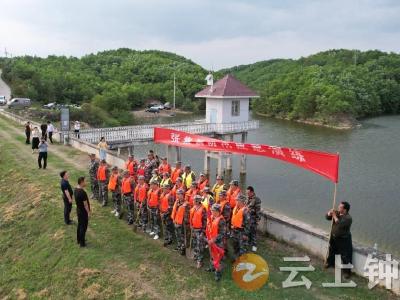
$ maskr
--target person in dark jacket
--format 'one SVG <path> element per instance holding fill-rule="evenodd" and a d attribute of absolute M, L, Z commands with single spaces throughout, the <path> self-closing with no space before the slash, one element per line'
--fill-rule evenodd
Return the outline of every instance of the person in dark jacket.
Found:
<path fill-rule="evenodd" d="M 78 185 L 75 189 L 74 194 L 77 210 L 78 225 L 77 228 L 77 243 L 82 247 L 86 247 L 86 238 L 85 238 L 89 220 L 90 214 L 91 213 L 90 204 L 87 193 L 84 189 L 86 186 L 85 177 L 78 177 Z"/>
<path fill-rule="evenodd" d="M 46 140 L 44 141 L 47 141 L 47 125 L 48 124 L 44 123 L 40 125 L 41 133 L 41 138 Z"/>
<path fill-rule="evenodd" d="M 326 217 L 327 220 L 332 220 L 332 225 L 331 234 L 329 242 L 329 247 L 328 254 L 325 265 L 325 268 L 334 267 L 335 265 L 335 255 L 341 255 L 342 264 L 347 264 L 352 263 L 352 253 L 353 255 L 352 239 L 350 230 L 352 223 L 352 218 L 349 213 L 350 208 L 350 204 L 347 202 L 341 202 L 338 207 L 338 210 L 331 210 L 327 212 Z M 348 278 L 351 274 L 350 269 L 343 269 L 344 275 Z"/>
<path fill-rule="evenodd" d="M 71 186 L 68 181 L 69 177 L 69 173 L 65 170 L 60 172 L 61 181 L 60 185 L 61 185 L 62 196 L 64 204 L 64 221 L 66 225 L 71 225 L 72 223 L 71 218 L 70 220 L 70 215 L 72 208 L 72 203 L 73 191 Z"/>
<path fill-rule="evenodd" d="M 25 125 L 25 130 L 26 140 L 26 144 L 30 144 L 30 138 L 32 129 L 31 126 L 30 122 L 28 121 Z"/>

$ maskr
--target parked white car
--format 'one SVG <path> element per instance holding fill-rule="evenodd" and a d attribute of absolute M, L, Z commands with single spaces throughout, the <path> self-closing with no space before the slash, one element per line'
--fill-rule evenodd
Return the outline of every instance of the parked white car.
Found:
<path fill-rule="evenodd" d="M 0 95 L 0 105 L 6 105 L 7 103 L 6 97 L 2 95 Z"/>

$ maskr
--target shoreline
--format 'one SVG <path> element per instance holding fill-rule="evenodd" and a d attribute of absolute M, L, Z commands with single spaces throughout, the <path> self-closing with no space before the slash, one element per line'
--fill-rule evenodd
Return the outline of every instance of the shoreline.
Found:
<path fill-rule="evenodd" d="M 271 115 L 258 112 L 253 112 L 258 116 L 288 121 L 303 124 L 328 128 L 338 130 L 350 130 L 361 127 L 361 124 L 358 122 L 353 122 L 349 120 L 343 121 L 338 123 L 337 125 L 325 123 L 320 121 L 303 119 L 289 119 L 288 117 L 284 117 L 272 116 Z"/>

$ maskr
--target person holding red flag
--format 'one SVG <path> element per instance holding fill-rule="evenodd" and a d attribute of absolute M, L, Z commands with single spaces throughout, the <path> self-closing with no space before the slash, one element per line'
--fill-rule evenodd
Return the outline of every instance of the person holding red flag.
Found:
<path fill-rule="evenodd" d="M 219 281 L 222 276 L 222 270 L 221 261 L 224 256 L 225 251 L 224 248 L 224 241 L 226 234 L 226 223 L 223 217 L 220 212 L 221 208 L 219 204 L 214 204 L 211 209 L 212 213 L 211 219 L 209 219 L 207 226 L 206 233 L 210 254 L 211 261 L 210 267 L 206 270 L 210 272 L 215 272 L 215 281 Z"/>

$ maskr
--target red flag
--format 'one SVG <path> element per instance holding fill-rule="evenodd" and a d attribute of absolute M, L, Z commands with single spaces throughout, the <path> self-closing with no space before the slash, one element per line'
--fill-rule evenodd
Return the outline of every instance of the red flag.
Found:
<path fill-rule="evenodd" d="M 317 151 L 266 145 L 262 144 L 257 144 L 241 143 L 224 141 L 207 137 L 165 128 L 154 128 L 154 142 L 159 143 L 201 150 L 215 151 L 242 154 L 263 156 L 281 160 L 295 165 L 313 172 L 327 178 L 336 183 L 338 182 L 339 159 L 339 155 L 330 153 Z"/>

